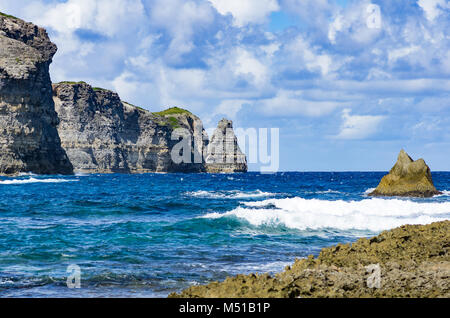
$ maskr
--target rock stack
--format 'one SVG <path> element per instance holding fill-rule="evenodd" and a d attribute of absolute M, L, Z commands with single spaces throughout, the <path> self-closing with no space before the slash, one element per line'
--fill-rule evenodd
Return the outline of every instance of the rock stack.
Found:
<path fill-rule="evenodd" d="M 430 169 L 422 158 L 416 161 L 415 161 L 403 150 L 401 150 L 396 163 L 388 175 L 384 176 L 376 189 L 368 196 L 392 196 L 415 197 L 431 197 L 435 195 L 441 194 L 435 187 L 433 183 Z"/>
<path fill-rule="evenodd" d="M 40 174 L 70 174 L 74 171 L 92 173 L 200 172 L 221 172 L 230 173 L 247 171 L 246 158 L 237 145 L 237 140 L 233 132 L 231 121 L 222 120 L 210 143 L 200 119 L 189 111 L 176 107 L 160 112 L 154 113 L 122 101 L 117 93 L 105 89 L 93 87 L 83 82 L 64 82 L 52 85 L 49 73 L 49 66 L 57 50 L 56 45 L 51 42 L 45 30 L 16 18 L 0 13 L 0 175 L 12 175 L 24 172 Z"/>
<path fill-rule="evenodd" d="M 222 119 L 219 123 L 211 138 L 207 148 L 206 163 L 206 171 L 210 173 L 224 173 L 247 172 L 247 167 L 246 156 L 241 152 L 237 138 L 234 133 L 232 120 Z"/>

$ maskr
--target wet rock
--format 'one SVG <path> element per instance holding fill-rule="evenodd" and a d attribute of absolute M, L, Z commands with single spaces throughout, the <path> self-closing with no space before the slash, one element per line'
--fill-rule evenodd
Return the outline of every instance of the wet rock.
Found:
<path fill-rule="evenodd" d="M 341 244 L 339 249 L 332 247 L 323 249 L 317 258 L 296 260 L 294 264 L 274 277 L 266 275 L 240 275 L 228 278 L 223 282 L 214 282 L 204 286 L 194 286 L 187 289 L 178 294 L 172 294 L 168 297 L 199 298 L 255 298 L 326 297 L 441 297 L 446 298 L 450 297 L 450 220 L 426 225 L 408 225 L 382 233 L 375 239 L 361 239 L 352 244 Z M 366 271 L 369 265 L 380 266 L 380 284 L 379 288 L 371 286 L 368 282 L 369 276 L 374 273 Z M 408 240 L 403 239 L 407 236 Z"/>

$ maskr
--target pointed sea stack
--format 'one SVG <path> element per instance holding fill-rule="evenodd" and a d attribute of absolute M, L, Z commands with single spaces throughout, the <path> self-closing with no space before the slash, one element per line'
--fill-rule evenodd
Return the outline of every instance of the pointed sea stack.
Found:
<path fill-rule="evenodd" d="M 224 173 L 247 172 L 248 168 L 245 154 L 243 154 L 239 147 L 237 138 L 234 133 L 232 120 L 222 119 L 219 123 L 217 128 L 212 135 L 207 148 L 206 160 L 206 171 L 210 173 Z"/>
<path fill-rule="evenodd" d="M 52 97 L 52 89 L 49 71 L 49 66 L 57 50 L 56 45 L 51 42 L 45 30 L 17 18 L 0 13 L 0 171 L 0 175 L 12 175 L 24 172 L 30 172 L 38 174 L 73 174 L 73 167 L 61 145 L 57 130 L 58 119 Z"/>
<path fill-rule="evenodd" d="M 430 170 L 423 159 L 415 161 L 403 150 L 401 150 L 396 163 L 388 175 L 384 176 L 376 189 L 368 196 L 391 196 L 414 197 L 430 197 L 441 194 L 434 186 Z"/>

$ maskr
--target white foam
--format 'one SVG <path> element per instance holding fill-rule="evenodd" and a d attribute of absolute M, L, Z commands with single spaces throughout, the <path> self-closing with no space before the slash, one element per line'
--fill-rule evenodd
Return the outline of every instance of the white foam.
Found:
<path fill-rule="evenodd" d="M 314 193 L 321 194 L 338 194 L 342 192 L 335 190 L 329 189 L 325 191 L 318 191 Z"/>
<path fill-rule="evenodd" d="M 434 197 L 439 197 L 450 196 L 450 191 L 448 190 L 443 190 L 441 195 L 438 195 Z"/>
<path fill-rule="evenodd" d="M 259 190 L 248 192 L 241 191 L 237 190 L 232 190 L 230 191 L 203 191 L 187 192 L 186 195 L 194 197 L 203 198 L 211 198 L 232 199 L 236 199 L 257 198 L 274 196 L 277 194 L 265 192 Z"/>
<path fill-rule="evenodd" d="M 291 198 L 287 199 L 273 199 L 256 202 L 243 202 L 244 206 L 225 213 L 210 213 L 203 217 L 208 218 L 237 217 L 245 220 L 254 226 L 269 225 L 283 225 L 287 227 L 301 230 L 331 228 L 343 230 L 362 230 L 379 231 L 393 228 L 406 224 L 427 224 L 437 221 L 445 220 L 450 218 L 450 202 L 437 203 L 419 203 L 407 200 L 391 199 L 382 199 L 378 198 L 347 202 L 341 200 L 333 201 L 320 200 L 316 199 Z"/>
<path fill-rule="evenodd" d="M 32 177 L 28 179 L 16 179 L 0 181 L 0 186 L 1 184 L 6 185 L 17 185 L 21 184 L 40 183 L 56 183 L 75 182 L 79 180 L 56 179 L 37 179 Z"/>
<path fill-rule="evenodd" d="M 371 188 L 367 189 L 364 193 L 366 195 L 367 195 L 371 193 L 377 189 L 375 188 Z"/>
<path fill-rule="evenodd" d="M 90 175 L 88 173 L 80 172 L 76 172 L 75 175 L 77 177 L 86 177 Z"/>
<path fill-rule="evenodd" d="M 22 172 L 17 176 L 21 177 L 26 176 L 36 176 L 36 174 L 29 172 Z"/>

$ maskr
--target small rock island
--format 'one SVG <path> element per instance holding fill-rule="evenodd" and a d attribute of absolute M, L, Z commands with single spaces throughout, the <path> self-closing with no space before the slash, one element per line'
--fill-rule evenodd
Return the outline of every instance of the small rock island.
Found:
<path fill-rule="evenodd" d="M 422 158 L 416 161 L 415 161 L 403 150 L 401 150 L 396 163 L 388 175 L 384 176 L 378 186 L 369 196 L 391 196 L 414 197 L 430 197 L 441 194 L 435 187 L 433 183 L 430 169 Z"/>

